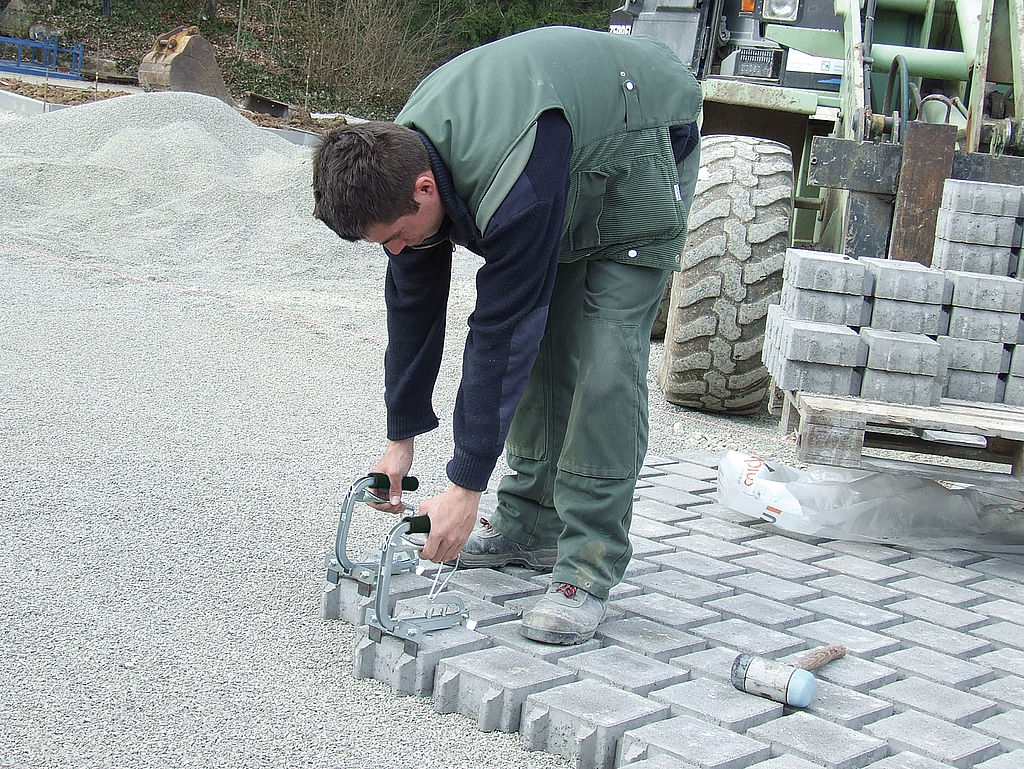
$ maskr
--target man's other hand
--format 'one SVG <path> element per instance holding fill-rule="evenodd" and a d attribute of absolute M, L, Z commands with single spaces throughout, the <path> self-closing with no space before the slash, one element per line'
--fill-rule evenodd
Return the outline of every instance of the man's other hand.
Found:
<path fill-rule="evenodd" d="M 431 528 L 426 543 L 420 552 L 422 558 L 439 563 L 454 560 L 465 544 L 471 534 L 477 518 L 482 492 L 470 490 L 453 484 L 443 493 L 424 501 L 418 508 L 418 513 L 430 515 Z"/>

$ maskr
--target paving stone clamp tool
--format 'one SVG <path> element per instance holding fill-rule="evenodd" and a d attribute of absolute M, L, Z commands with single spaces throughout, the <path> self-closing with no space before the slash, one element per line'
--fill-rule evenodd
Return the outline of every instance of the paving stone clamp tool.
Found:
<path fill-rule="evenodd" d="M 384 473 L 371 473 L 356 480 L 350 487 L 341 508 L 335 541 L 334 551 L 326 554 L 327 582 L 337 585 L 343 577 L 360 582 L 359 593 L 368 596 L 378 577 L 379 557 L 371 560 L 352 561 L 348 555 L 348 538 L 352 517 L 357 503 L 385 502 L 389 501 L 373 493 L 372 489 L 390 489 L 390 481 Z M 412 551 L 396 553 L 391 563 L 392 573 L 411 571 L 417 566 L 418 559 Z M 403 491 L 415 491 L 419 485 L 418 479 L 408 475 L 402 482 Z"/>
<path fill-rule="evenodd" d="M 430 533 L 430 518 L 425 515 L 415 515 L 416 508 L 407 504 L 407 508 L 413 515 L 407 516 L 394 526 L 385 538 L 382 545 L 376 580 L 376 592 L 373 606 L 367 608 L 365 615 L 369 638 L 379 643 L 383 635 L 390 635 L 404 641 L 406 653 L 415 657 L 420 639 L 427 632 L 448 629 L 469 620 L 469 615 L 461 599 L 455 595 L 448 595 L 444 602 L 435 602 L 444 585 L 436 586 L 443 566 L 439 566 L 435 581 L 435 589 L 430 592 L 428 605 L 422 615 L 395 617 L 388 611 L 390 583 L 395 559 L 414 558 L 421 545 L 408 539 L 409 535 Z M 467 622 L 467 627 L 472 628 L 471 623 Z"/>

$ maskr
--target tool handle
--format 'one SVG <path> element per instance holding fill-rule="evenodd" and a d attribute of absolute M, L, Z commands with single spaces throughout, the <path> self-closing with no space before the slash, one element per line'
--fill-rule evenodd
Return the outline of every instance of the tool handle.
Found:
<path fill-rule="evenodd" d="M 428 515 L 419 515 L 417 516 L 408 516 L 401 519 L 408 524 L 409 526 L 408 534 L 428 534 L 430 531 L 430 519 Z"/>
<path fill-rule="evenodd" d="M 389 478 L 385 473 L 376 472 L 369 473 L 368 477 L 372 478 L 374 482 L 371 484 L 370 488 L 377 489 L 390 489 L 391 483 Z M 416 491 L 419 486 L 419 480 L 414 476 L 405 476 L 401 482 L 401 489 L 407 491 Z"/>
<path fill-rule="evenodd" d="M 841 644 L 830 644 L 828 645 L 811 651 L 804 655 L 796 661 L 795 667 L 809 671 L 818 669 L 824 665 L 832 661 L 843 657 L 847 652 L 847 648 Z"/>

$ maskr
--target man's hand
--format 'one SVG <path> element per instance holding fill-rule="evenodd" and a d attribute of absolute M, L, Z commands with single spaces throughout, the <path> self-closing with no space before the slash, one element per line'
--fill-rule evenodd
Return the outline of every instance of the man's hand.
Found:
<path fill-rule="evenodd" d="M 403 439 L 405 440 L 389 441 L 382 458 L 371 471 L 386 474 L 390 480 L 390 488 L 387 493 L 389 503 L 372 503 L 373 508 L 386 512 L 399 513 L 406 508 L 401 500 L 402 493 L 401 482 L 411 471 L 414 453 L 414 438 Z M 384 495 L 382 491 L 378 490 L 373 493 Z"/>
<path fill-rule="evenodd" d="M 453 484 L 444 493 L 424 501 L 418 508 L 418 513 L 430 515 L 431 528 L 426 543 L 420 552 L 421 557 L 438 563 L 455 559 L 469 537 L 476 521 L 482 492 L 470 490 Z"/>

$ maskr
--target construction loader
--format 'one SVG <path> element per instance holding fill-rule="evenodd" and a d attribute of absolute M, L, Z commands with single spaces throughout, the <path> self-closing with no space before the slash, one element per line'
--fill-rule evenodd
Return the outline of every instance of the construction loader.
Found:
<path fill-rule="evenodd" d="M 771 382 L 761 359 L 767 307 L 779 301 L 785 250 L 791 246 L 930 264 L 940 198 L 945 178 L 1024 184 L 1024 63 L 1024 0 L 864 0 L 712 0 L 627 0 L 611 17 L 611 32 L 652 36 L 672 47 L 703 84 L 702 163 L 683 262 L 666 295 L 660 320 L 666 343 L 658 379 L 669 402 L 701 410 L 740 414 L 762 410 Z"/>

